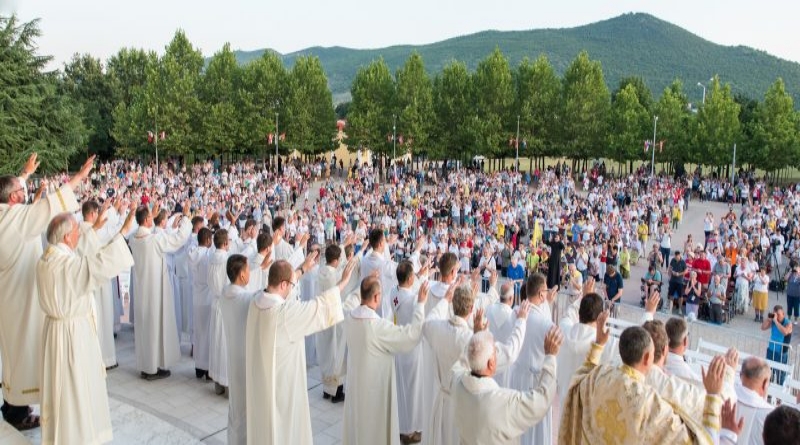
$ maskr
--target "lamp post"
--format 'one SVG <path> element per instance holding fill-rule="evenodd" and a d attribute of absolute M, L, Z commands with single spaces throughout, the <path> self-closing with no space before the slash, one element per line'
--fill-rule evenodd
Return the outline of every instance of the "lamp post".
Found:
<path fill-rule="evenodd" d="M 702 103 L 704 106 L 706 94 L 706 89 L 705 85 L 698 81 L 697 86 L 701 87 L 703 91 L 702 99 Z"/>
<path fill-rule="evenodd" d="M 279 144 L 278 142 L 279 138 L 279 130 L 278 126 L 279 120 L 279 113 L 275 111 L 275 124 L 276 128 L 275 139 L 276 161 L 276 165 L 277 167 L 277 163 L 279 154 L 278 150 Z"/>
<path fill-rule="evenodd" d="M 396 175 L 396 165 L 395 167 L 396 159 L 396 116 L 397 115 L 393 114 L 393 133 L 392 137 L 393 145 L 393 154 L 391 162 L 392 162 L 393 171 L 393 175 L 397 176 Z"/>
<path fill-rule="evenodd" d="M 656 136 L 657 127 L 658 115 L 654 116 L 654 133 L 652 146 L 651 161 L 651 177 L 654 177 L 654 156 L 655 154 Z"/>
<path fill-rule="evenodd" d="M 517 119 L 517 127 L 515 143 L 516 150 L 515 163 L 515 172 L 519 174 L 519 133 L 520 121 L 520 117 L 518 114 Z"/>

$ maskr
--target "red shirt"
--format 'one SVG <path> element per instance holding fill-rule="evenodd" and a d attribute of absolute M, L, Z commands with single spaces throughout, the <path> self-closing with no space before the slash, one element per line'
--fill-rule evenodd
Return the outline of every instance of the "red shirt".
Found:
<path fill-rule="evenodd" d="M 697 278 L 700 283 L 704 285 L 708 285 L 710 281 L 711 275 L 711 266 L 709 260 L 705 258 L 697 258 L 692 262 L 691 267 L 697 271 Z"/>

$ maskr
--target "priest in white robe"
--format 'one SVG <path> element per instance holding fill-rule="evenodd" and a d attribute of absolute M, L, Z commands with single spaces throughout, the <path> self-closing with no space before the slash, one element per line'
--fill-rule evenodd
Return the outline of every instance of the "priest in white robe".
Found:
<path fill-rule="evenodd" d="M 118 233 L 111 242 L 97 249 L 92 255 L 78 256 L 75 251 L 80 235 L 80 225 L 70 213 L 64 213 L 54 218 L 47 230 L 48 248 L 36 266 L 36 276 L 39 293 L 39 303 L 45 315 L 43 336 L 42 399 L 42 444 L 97 444 L 112 441 L 112 432 L 104 368 L 93 315 L 93 291 L 133 264 L 133 259 L 122 235 Z M 131 226 L 132 217 L 128 216 L 125 226 Z"/>
<path fill-rule="evenodd" d="M 213 234 L 210 229 L 203 227 L 198 231 L 197 238 L 198 247 L 189 251 L 189 258 L 192 278 L 193 300 L 192 308 L 193 312 L 193 319 L 192 348 L 196 374 L 197 378 L 208 377 L 210 346 L 209 334 L 211 313 L 211 305 L 212 297 L 208 282 L 208 268 L 212 244 Z"/>
<path fill-rule="evenodd" d="M 247 290 L 246 286 L 250 279 L 248 260 L 244 255 L 234 254 L 227 259 L 226 272 L 231 284 L 225 287 L 220 303 L 228 355 L 229 399 L 228 427 L 227 432 L 227 443 L 233 445 L 243 445 L 247 443 L 247 432 L 246 399 L 247 390 L 246 379 L 245 358 L 246 327 L 249 307 L 255 299 L 263 294 L 263 290 L 251 291 Z"/>
<path fill-rule="evenodd" d="M 360 262 L 359 277 L 361 281 L 373 274 L 377 269 L 381 284 L 381 288 L 388 292 L 397 286 L 396 275 L 397 263 L 390 258 L 389 245 L 395 240 L 387 240 L 382 230 L 378 229 L 373 229 L 369 234 L 369 246 L 370 250 L 362 257 Z M 382 301 L 381 306 L 378 307 L 377 312 L 381 317 L 388 319 L 392 318 L 392 312 L 391 303 L 388 298 Z M 415 265 L 415 271 L 419 271 L 419 253 L 424 243 L 424 237 L 421 237 L 417 242 L 415 250 L 408 259 Z"/>
<path fill-rule="evenodd" d="M 456 284 L 451 301 L 449 296 L 440 302 L 440 306 L 447 302 L 452 302 L 453 316 L 448 319 L 436 319 L 437 307 L 432 315 L 428 317 L 423 329 L 424 336 L 434 353 L 435 382 L 437 389 L 429 424 L 424 437 L 426 444 L 449 445 L 458 443 L 458 433 L 455 426 L 454 415 L 454 408 L 451 397 L 453 369 L 461 371 L 469 369 L 466 353 L 467 344 L 473 333 L 486 329 L 486 324 L 483 320 L 483 310 L 479 309 L 475 313 L 474 329 L 469 327 L 467 319 L 472 317 L 475 298 L 472 286 Z M 518 357 L 526 329 L 526 320 L 530 304 L 524 303 L 519 308 L 513 332 L 506 343 L 497 343 L 498 355 L 498 366 L 502 369 L 507 369 Z"/>
<path fill-rule="evenodd" d="M 247 411 L 247 443 L 260 445 L 309 444 L 313 441 L 308 400 L 304 337 L 334 325 L 343 319 L 340 292 L 345 287 L 356 264 L 352 261 L 347 266 L 338 285 L 320 296 L 308 302 L 287 301 L 300 275 L 312 267 L 317 255 L 310 254 L 298 270 L 293 270 L 289 262 L 278 260 L 270 268 L 267 291 L 253 302 L 249 308 L 246 329 L 246 353 Z"/>
<path fill-rule="evenodd" d="M 517 444 L 522 433 L 537 423 L 546 415 L 556 395 L 556 357 L 563 337 L 557 327 L 552 327 L 545 337 L 544 349 L 546 354 L 538 384 L 533 390 L 525 392 L 503 389 L 492 379 L 497 367 L 497 353 L 493 336 L 487 331 L 477 332 L 469 341 L 467 351 L 470 372 L 463 372 L 454 379 L 452 392 L 455 412 L 455 421 L 461 445 L 490 445 Z"/>
<path fill-rule="evenodd" d="M 332 404 L 344 401 L 345 355 L 346 346 L 343 322 L 315 334 L 316 348 L 316 356 L 322 378 L 323 390 L 323 398 L 331 400 Z M 319 266 L 317 277 L 317 288 L 319 292 L 324 292 L 336 286 L 346 265 L 344 249 L 338 245 L 332 244 L 326 247 L 324 256 L 325 264 Z"/>
<path fill-rule="evenodd" d="M 539 273 L 530 274 L 525 285 L 527 298 L 531 305 L 530 314 L 527 320 L 527 329 L 526 334 L 520 355 L 510 370 L 510 389 L 526 392 L 536 389 L 541 381 L 542 375 L 542 366 L 545 362 L 544 338 L 553 325 L 550 303 L 554 298 L 558 287 L 548 290 L 546 284 L 546 277 Z M 552 425 L 552 408 L 547 413 L 540 422 L 523 434 L 521 441 L 522 445 L 544 445 L 552 443 L 553 434 Z"/>
<path fill-rule="evenodd" d="M 223 395 L 228 385 L 228 374 L 227 351 L 220 302 L 224 289 L 229 283 L 226 269 L 227 261 L 231 253 L 229 249 L 230 243 L 227 229 L 219 229 L 214 234 L 213 238 L 214 248 L 209 257 L 208 274 L 209 289 L 211 297 L 211 307 L 209 331 L 209 377 L 215 381 L 215 391 L 217 395 Z"/>
<path fill-rule="evenodd" d="M 395 364 L 397 380 L 397 399 L 399 426 L 401 442 L 410 443 L 416 443 L 420 441 L 426 423 L 424 415 L 426 411 L 422 404 L 425 399 L 423 381 L 426 375 L 426 370 L 423 365 L 423 345 L 421 341 L 409 352 L 395 354 Z M 411 262 L 404 260 L 399 263 L 397 269 L 397 278 L 399 285 L 390 296 L 392 304 L 395 324 L 399 326 L 406 326 L 413 323 L 418 297 L 417 293 L 422 282 L 417 280 Z"/>
<path fill-rule="evenodd" d="M 244 255 L 249 258 L 250 275 L 250 279 L 247 285 L 247 289 L 251 291 L 262 290 L 266 289 L 269 266 L 274 260 L 274 256 L 272 255 L 273 241 L 271 234 L 267 233 L 261 233 L 256 238 L 256 250 L 251 256 Z"/>
<path fill-rule="evenodd" d="M 565 400 L 573 374 L 584 362 L 596 337 L 596 321 L 604 309 L 604 302 L 602 297 L 594 292 L 579 299 L 580 303 L 578 324 L 568 324 L 569 331 L 564 332 L 564 342 L 557 357 L 558 369 L 558 376 L 557 376 L 559 400 Z"/>
<path fill-rule="evenodd" d="M 400 440 L 397 407 L 396 376 L 394 355 L 409 352 L 419 343 L 424 319 L 424 306 L 428 291 L 427 282 L 420 287 L 412 323 L 402 326 L 397 326 L 377 314 L 376 309 L 381 306 L 381 283 L 379 277 L 371 276 L 362 281 L 360 292 L 362 304 L 348 314 L 345 324 L 345 332 L 348 348 L 348 369 L 346 385 L 348 396 L 345 401 L 343 443 L 354 444 L 399 444 Z"/>
<path fill-rule="evenodd" d="M 273 243 L 273 252 L 274 260 L 285 260 L 289 262 L 293 268 L 298 268 L 303 262 L 305 257 L 304 252 L 305 245 L 309 238 L 307 233 L 300 235 L 296 241 L 294 246 L 286 241 L 285 237 L 286 229 L 286 222 L 283 217 L 278 216 L 273 219 L 272 229 Z"/>
<path fill-rule="evenodd" d="M 79 205 L 73 192 L 87 177 L 93 166 L 94 157 L 89 158 L 78 173 L 67 183 L 34 204 L 27 205 L 27 194 L 26 181 L 39 165 L 35 152 L 28 160 L 20 177 L 0 176 L 0 266 L 0 308 L 0 352 L 3 364 L 2 385 L 4 403 L 2 410 L 3 418 L 10 424 L 20 430 L 39 427 L 39 418 L 31 413 L 29 405 L 39 403 L 41 395 L 40 382 L 41 354 L 34 353 L 41 348 L 44 315 L 37 303 L 38 297 L 35 275 L 35 267 L 43 252 L 41 236 L 54 216 L 62 212 L 79 210 Z"/>
<path fill-rule="evenodd" d="M 504 283 L 501 287 L 497 301 L 488 305 L 485 310 L 485 317 L 488 323 L 489 329 L 496 341 L 502 343 L 507 341 L 511 335 L 515 325 L 516 317 L 512 306 L 514 302 L 514 284 L 509 281 Z M 492 376 L 500 387 L 507 388 L 509 384 L 510 373 L 505 370 L 499 370 Z"/>
<path fill-rule="evenodd" d="M 183 246 L 191 233 L 192 226 L 189 218 L 190 204 L 187 200 L 183 206 L 183 215 L 178 230 L 173 233 L 153 233 L 153 216 L 146 206 L 139 207 L 136 211 L 136 221 L 139 227 L 129 243 L 134 260 L 133 281 L 137 297 L 134 308 L 136 323 L 134 334 L 136 357 L 136 366 L 141 372 L 141 377 L 149 381 L 168 377 L 170 373 L 169 368 L 178 362 L 180 355 L 172 287 L 168 274 L 166 263 L 166 254 L 173 252 Z"/>
<path fill-rule="evenodd" d="M 81 235 L 76 250 L 79 256 L 88 256 L 93 255 L 103 246 L 107 244 L 119 231 L 116 222 L 119 218 L 114 207 L 109 207 L 110 200 L 105 202 L 103 208 L 95 201 L 91 200 L 83 203 L 81 210 L 83 221 L 80 225 Z M 97 334 L 100 344 L 103 361 L 106 369 L 117 368 L 117 363 L 114 336 L 114 293 L 112 289 L 113 279 L 95 289 L 93 293 L 94 319 L 97 329 Z"/>

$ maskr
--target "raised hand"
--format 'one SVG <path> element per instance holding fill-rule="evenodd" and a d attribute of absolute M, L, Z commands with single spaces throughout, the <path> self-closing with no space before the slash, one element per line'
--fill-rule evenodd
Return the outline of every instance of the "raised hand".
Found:
<path fill-rule="evenodd" d="M 427 301 L 429 290 L 429 283 L 426 279 L 421 285 L 419 290 L 418 293 L 418 303 L 424 303 Z"/>
<path fill-rule="evenodd" d="M 357 265 L 359 260 L 355 257 L 348 262 L 343 271 L 342 276 L 339 282 L 338 286 L 341 292 L 346 287 L 349 281 L 351 276 Z"/>
<path fill-rule="evenodd" d="M 133 222 L 137 207 L 136 201 L 132 201 L 129 205 L 129 211 L 123 224 L 122 228 L 120 229 L 120 233 L 124 236 L 129 233 L 132 227 Z"/>
<path fill-rule="evenodd" d="M 448 301 L 448 302 L 452 302 L 456 288 L 464 283 L 464 278 L 463 276 L 459 276 L 448 288 L 448 289 L 445 294 L 444 299 Z"/>
<path fill-rule="evenodd" d="M 38 154 L 34 152 L 30 156 L 23 167 L 21 175 L 26 180 L 30 175 L 34 173 L 40 164 L 38 160 Z"/>
<path fill-rule="evenodd" d="M 523 320 L 527 318 L 531 305 L 531 303 L 527 300 L 523 300 L 520 304 L 517 310 L 517 318 L 519 319 L 523 319 Z"/>
<path fill-rule="evenodd" d="M 488 320 L 484 320 L 484 311 L 481 307 L 475 311 L 473 322 L 473 327 L 474 333 L 478 333 L 487 329 L 489 324 Z"/>
<path fill-rule="evenodd" d="M 724 357 L 726 365 L 737 371 L 739 362 L 739 354 L 735 347 L 731 347 L 726 353 Z"/>
<path fill-rule="evenodd" d="M 609 339 L 610 335 L 609 331 L 606 326 L 606 323 L 609 317 L 610 313 L 608 309 L 606 309 L 599 315 L 596 321 L 596 338 L 595 342 L 601 345 L 605 345 Z"/>
<path fill-rule="evenodd" d="M 590 293 L 594 292 L 595 285 L 595 281 L 594 277 L 589 276 L 583 285 L 582 294 L 584 296 Z"/>
<path fill-rule="evenodd" d="M 738 435 L 740 434 L 744 426 L 744 418 L 742 417 L 737 418 L 737 403 L 732 403 L 730 399 L 724 401 L 721 412 L 721 425 L 723 429 L 726 429 Z"/>
<path fill-rule="evenodd" d="M 91 155 L 85 162 L 82 166 L 78 173 L 77 173 L 69 180 L 68 185 L 74 190 L 87 178 L 94 166 L 95 155 Z"/>
<path fill-rule="evenodd" d="M 725 359 L 721 356 L 715 356 L 709 365 L 708 370 L 701 368 L 702 380 L 707 393 L 711 395 L 719 395 L 722 389 L 725 366 Z"/>
<path fill-rule="evenodd" d="M 647 299 L 645 303 L 645 310 L 647 313 L 654 314 L 657 310 L 660 299 L 660 295 L 658 291 L 654 291 Z"/>
<path fill-rule="evenodd" d="M 563 335 L 559 327 L 554 325 L 550 328 L 545 337 L 544 344 L 544 350 L 546 355 L 557 355 L 560 349 L 560 347 L 563 341 Z"/>
<path fill-rule="evenodd" d="M 318 257 L 318 251 L 312 251 L 306 256 L 304 261 L 301 266 L 303 273 L 305 273 L 313 267 Z"/>

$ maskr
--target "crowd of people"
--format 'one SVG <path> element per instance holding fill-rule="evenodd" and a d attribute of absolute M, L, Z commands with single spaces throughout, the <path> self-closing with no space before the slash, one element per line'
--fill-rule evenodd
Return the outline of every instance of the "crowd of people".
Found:
<path fill-rule="evenodd" d="M 477 169 L 430 170 L 426 176 L 404 168 L 384 179 L 375 165 L 358 163 L 337 179 L 326 175 L 327 163 L 282 162 L 276 169 L 251 161 L 222 166 L 209 162 L 186 167 L 175 161 L 157 165 L 120 160 L 94 165 L 93 157 L 72 177 L 61 175 L 33 182 L 38 160 L 33 154 L 19 177 L 0 177 L 0 272 L 3 278 L 0 344 L 3 362 L 4 419 L 19 430 L 41 427 L 45 443 L 103 443 L 112 439 L 104 372 L 117 367 L 114 338 L 123 308 L 118 275 L 130 271 L 128 319 L 134 325 L 136 368 L 145 382 L 166 378 L 181 358 L 181 338 L 190 339 L 197 378 L 214 380 L 216 392 L 229 398 L 228 443 L 312 443 L 306 376 L 306 337 L 312 336 L 323 383 L 322 398 L 345 405 L 343 443 L 552 443 L 639 443 L 643 441 L 716 443 L 773 434 L 743 404 L 744 422 L 737 420 L 735 400 L 763 400 L 764 360 L 740 364 L 735 350 L 715 359 L 704 375 L 693 373 L 681 359 L 688 343 L 686 318 L 707 317 L 716 323 L 748 308 L 776 340 L 767 359 L 782 362 L 800 297 L 800 231 L 793 222 L 800 208 L 799 190 L 773 189 L 751 177 L 741 177 L 735 187 L 715 179 L 688 180 L 648 176 L 645 170 L 619 178 L 605 178 L 601 169 L 575 175 L 566 164 L 525 175 L 509 170 L 489 174 Z M 644 259 L 649 269 L 642 281 L 642 303 L 649 315 L 642 327 L 627 328 L 611 348 L 605 322 L 621 300 L 632 266 Z M 731 211 L 717 222 L 710 212 L 704 220 L 704 241 L 688 239 L 680 251 L 671 239 L 694 193 L 703 199 L 731 200 Z M 784 278 L 789 298 L 785 318 L 780 307 L 764 317 L 770 267 L 778 273 L 788 261 L 793 265 Z M 667 281 L 664 309 L 676 315 L 665 324 L 652 320 Z M 559 289 L 570 302 L 564 314 L 553 314 Z M 33 404 L 41 404 L 41 418 L 31 413 Z M 782 409 L 776 422 L 795 415 Z"/>

